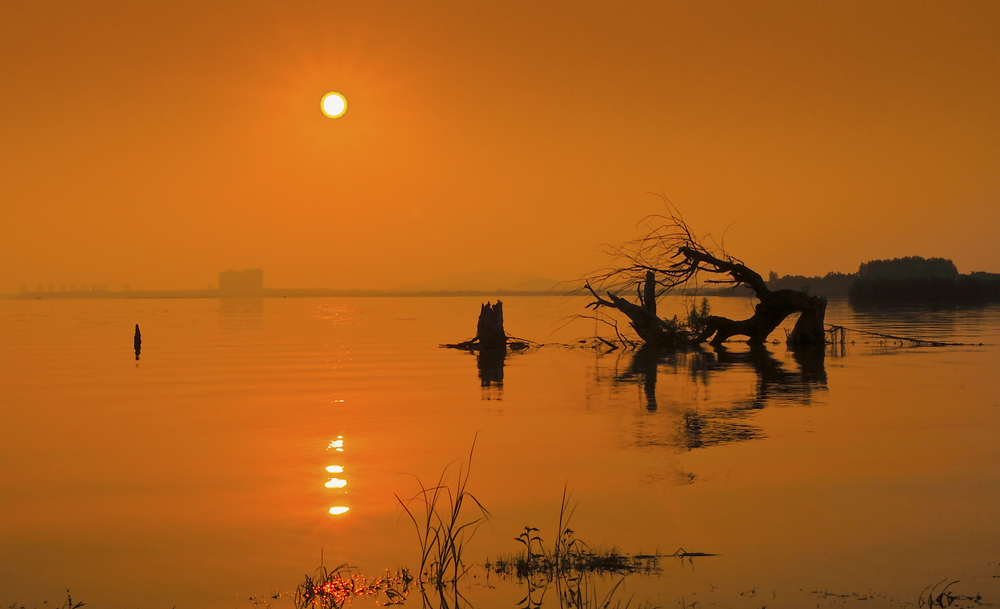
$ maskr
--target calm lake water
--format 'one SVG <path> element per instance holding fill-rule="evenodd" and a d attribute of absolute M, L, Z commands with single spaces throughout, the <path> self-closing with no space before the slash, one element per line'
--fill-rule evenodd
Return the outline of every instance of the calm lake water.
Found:
<path fill-rule="evenodd" d="M 262 597 L 273 607 L 292 607 L 288 593 L 319 565 L 349 563 L 368 575 L 420 565 L 416 535 L 394 496 L 413 496 L 419 479 L 431 484 L 450 462 L 465 461 L 477 435 L 469 489 L 493 515 L 466 548 L 466 560 L 477 563 L 519 550 L 514 538 L 529 524 L 553 540 L 564 485 L 577 505 L 571 528 L 591 546 L 615 546 L 626 552 L 705 552 L 719 555 L 688 560 L 663 559 L 659 576 L 629 575 L 610 599 L 622 606 L 817 607 L 903 607 L 940 580 L 960 580 L 950 592 L 1000 602 L 1000 308 L 855 312 L 842 302 L 830 302 L 828 323 L 977 346 L 903 348 L 855 333 L 820 358 L 795 358 L 781 343 L 753 353 L 746 345 L 668 356 L 553 346 L 507 356 L 500 385 L 483 386 L 475 355 L 438 347 L 473 336 L 480 298 L 358 298 L 346 299 L 0 301 L 0 606 L 60 606 L 67 590 L 90 607 L 250 607 Z M 593 336 L 595 322 L 565 318 L 584 312 L 582 298 L 512 297 L 503 302 L 508 333 L 548 344 Z M 475 567 L 459 587 L 474 607 L 516 607 L 527 590 Z M 711 299 L 714 314 L 749 315 L 749 300 Z M 596 578 L 590 584 L 599 600 L 620 578 Z M 141 360 L 135 361 L 131 341 L 136 322 L 143 332 Z M 658 308 L 683 314 L 682 301 L 665 299 Z M 555 592 L 543 598 L 543 606 L 560 606 Z M 419 594 L 405 604 L 420 607 Z"/>

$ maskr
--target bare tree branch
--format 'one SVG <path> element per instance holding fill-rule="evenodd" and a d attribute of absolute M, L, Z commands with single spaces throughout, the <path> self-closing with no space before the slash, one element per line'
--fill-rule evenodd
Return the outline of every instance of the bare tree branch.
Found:
<path fill-rule="evenodd" d="M 735 335 L 748 336 L 748 342 L 760 344 L 788 316 L 797 312 L 803 314 L 789 338 L 791 342 L 824 342 L 823 320 L 826 300 L 791 290 L 771 291 L 761 275 L 727 252 L 709 237 L 697 238 L 676 207 L 661 194 L 666 210 L 663 214 L 647 216 L 639 224 L 649 229 L 645 235 L 619 246 L 607 246 L 613 265 L 584 278 L 583 286 L 595 299 L 586 306 L 595 310 L 601 307 L 614 308 L 625 314 L 640 337 L 648 343 L 666 346 L 703 342 L 714 336 L 712 343 L 720 343 Z M 710 315 L 700 324 L 704 329 L 697 333 L 674 320 L 668 321 L 656 316 L 655 297 L 677 290 L 684 294 L 696 290 L 702 281 L 706 284 L 750 287 L 760 300 L 753 317 L 738 321 Z M 617 296 L 612 290 L 630 289 L 634 286 L 639 296 L 637 305 Z M 598 294 L 598 289 L 607 293 L 606 298 Z"/>

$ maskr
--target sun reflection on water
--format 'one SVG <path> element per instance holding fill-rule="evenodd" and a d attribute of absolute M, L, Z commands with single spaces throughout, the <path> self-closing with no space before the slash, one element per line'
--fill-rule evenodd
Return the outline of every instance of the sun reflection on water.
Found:
<path fill-rule="evenodd" d="M 323 485 L 330 489 L 342 489 L 348 484 L 346 479 L 333 477 Z M 332 449 L 338 452 L 344 452 L 344 441 L 343 436 L 337 436 L 337 438 L 331 441 L 326 449 Z M 339 515 L 348 512 L 350 508 L 346 506 L 341 505 L 329 508 L 329 513 L 333 515 Z M 326 467 L 326 471 L 332 473 L 344 473 L 344 465 L 330 465 Z M 342 496 L 347 492 L 343 490 L 338 490 L 338 494 Z"/>

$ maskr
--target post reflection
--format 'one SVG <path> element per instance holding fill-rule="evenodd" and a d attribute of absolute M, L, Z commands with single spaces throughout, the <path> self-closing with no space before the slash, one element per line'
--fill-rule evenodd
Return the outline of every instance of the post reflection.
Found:
<path fill-rule="evenodd" d="M 787 347 L 794 367 L 780 361 L 765 345 L 736 350 L 721 346 L 691 351 L 669 351 L 643 346 L 632 354 L 624 371 L 614 373 L 612 381 L 615 385 L 638 385 L 642 387 L 644 409 L 647 415 L 665 415 L 660 425 L 655 420 L 645 421 L 638 429 L 638 445 L 668 445 L 687 450 L 762 438 L 764 432 L 751 422 L 752 413 L 771 405 L 809 405 L 817 392 L 826 390 L 825 347 L 821 346 Z M 750 391 L 737 390 L 740 371 L 753 373 L 756 379 Z"/>
<path fill-rule="evenodd" d="M 493 386 L 502 387 L 503 383 L 504 369 L 505 360 L 507 353 L 506 349 L 481 349 L 476 352 L 479 375 L 482 387 L 488 387 Z"/>
<path fill-rule="evenodd" d="M 344 503 L 346 492 L 344 489 L 347 485 L 347 479 L 336 477 L 332 477 L 323 485 L 328 489 L 336 489 L 338 503 Z M 342 435 L 337 437 L 329 442 L 327 450 L 337 453 L 343 453 L 345 443 Z M 348 512 L 350 508 L 345 505 L 336 505 L 329 508 L 328 512 L 332 515 L 339 515 Z M 345 469 L 344 465 L 340 464 L 327 465 L 325 470 L 329 473 L 344 473 Z M 337 458 L 342 458 L 340 454 Z"/>
<path fill-rule="evenodd" d="M 504 365 L 508 352 L 506 348 L 500 349 L 480 349 L 470 353 L 475 354 L 483 400 L 503 400 Z"/>
<path fill-rule="evenodd" d="M 665 360 L 667 354 L 659 350 L 644 345 L 632 356 L 627 372 L 619 378 L 626 381 L 633 378 L 638 378 L 642 381 L 644 394 L 646 398 L 646 407 L 649 412 L 655 412 L 658 408 L 656 399 L 657 369 L 661 361 Z"/>

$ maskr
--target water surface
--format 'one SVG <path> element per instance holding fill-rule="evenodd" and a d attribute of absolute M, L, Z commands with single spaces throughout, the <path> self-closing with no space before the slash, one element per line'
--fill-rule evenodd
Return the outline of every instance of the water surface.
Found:
<path fill-rule="evenodd" d="M 741 344 L 674 355 L 551 346 L 507 357 L 500 365 L 437 346 L 474 335 L 479 298 L 343 299 L 1 301 L 0 317 L 0 605 L 62 603 L 66 591 L 93 607 L 236 607 L 292 589 L 317 565 L 348 562 L 367 574 L 420 564 L 414 535 L 393 494 L 407 497 L 457 459 L 465 459 L 478 433 L 469 488 L 494 516 L 466 549 L 473 562 L 518 550 L 513 539 L 527 524 L 553 535 L 564 485 L 578 504 L 572 523 L 578 538 L 632 552 L 685 550 L 720 554 L 690 562 L 665 560 L 660 577 L 629 576 L 617 594 L 654 605 L 900 607 L 943 578 L 963 580 L 951 590 L 1000 601 L 1000 385 L 1000 308 L 852 312 L 843 302 L 831 302 L 827 321 L 854 328 L 976 345 L 912 349 L 858 334 L 820 355 L 789 353 L 782 343 L 754 351 Z M 583 312 L 583 298 L 520 298 L 505 300 L 507 332 L 537 341 L 566 343 L 594 334 L 595 322 L 581 319 L 561 328 L 565 317 Z M 462 588 L 475 607 L 514 607 L 525 591 L 474 569 Z M 712 299 L 713 313 L 748 316 L 751 304 L 743 299 Z M 138 322 L 143 336 L 141 359 L 134 360 L 131 333 Z M 683 303 L 667 299 L 659 308 L 683 313 Z M 286 595 L 269 603 L 291 606 Z"/>

